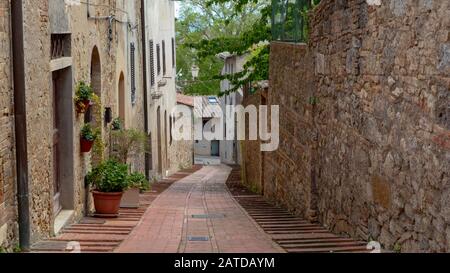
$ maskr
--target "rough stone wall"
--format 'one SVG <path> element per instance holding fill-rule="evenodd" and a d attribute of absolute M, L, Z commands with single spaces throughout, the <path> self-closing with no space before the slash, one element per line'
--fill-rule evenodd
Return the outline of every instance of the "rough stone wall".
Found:
<path fill-rule="evenodd" d="M 261 177 L 262 173 L 262 154 L 260 151 L 261 140 L 244 140 L 240 142 L 242 154 L 241 153 L 242 161 L 243 181 L 249 188 L 261 193 L 263 188 L 261 184 L 263 179 Z M 261 103 L 261 95 L 262 89 L 252 94 L 249 93 L 248 90 L 244 89 L 244 94 L 242 104 L 245 107 L 252 105 L 256 106 L 258 108 Z M 246 136 L 248 136 L 249 124 L 247 119 L 245 124 Z"/>
<path fill-rule="evenodd" d="M 271 92 L 269 102 L 281 106 L 280 123 L 281 144 L 279 150 L 268 160 L 269 182 L 278 199 L 289 206 L 297 206 L 302 212 L 308 203 L 314 209 L 316 197 L 318 219 L 335 231 L 363 238 L 379 240 L 385 248 L 424 252 L 450 251 L 450 182 L 449 178 L 450 160 L 450 72 L 450 5 L 448 1 L 415 1 L 383 0 L 381 6 L 369 6 L 365 0 L 334 1 L 323 0 L 312 15 L 310 39 L 309 45 L 272 44 L 271 69 Z M 287 148 L 294 152 L 282 164 L 278 164 Z M 294 187 L 278 179 L 287 173 Z M 296 115 L 288 115 L 295 106 L 297 101 L 301 102 Z M 294 53 L 304 49 L 308 52 L 302 56 Z M 308 97 L 312 105 L 312 115 L 307 105 Z M 314 71 L 315 75 L 311 78 L 306 70 Z M 280 175 L 273 175 L 274 168 L 280 171 Z M 302 83 L 316 83 L 317 88 Z M 308 191 L 296 191 L 295 188 L 306 188 Z M 304 142 L 305 146 L 296 146 L 297 142 Z M 295 137 L 286 137 L 288 131 Z M 289 166 L 300 167 L 298 171 Z"/>
<path fill-rule="evenodd" d="M 187 141 L 183 140 L 179 141 L 172 140 L 172 144 L 168 143 L 169 147 L 168 154 L 169 158 L 168 158 L 170 166 L 170 173 L 176 172 L 181 169 L 186 169 L 192 167 L 193 163 L 193 141 Z"/>
<path fill-rule="evenodd" d="M 170 139 L 170 134 L 168 143 L 169 147 L 168 151 L 169 171 L 171 174 L 181 169 L 185 169 L 193 167 L 194 162 L 194 142 L 193 121 L 190 125 L 192 130 L 191 135 L 191 140 L 174 140 L 173 137 L 171 142 Z M 173 118 L 172 126 L 174 126 L 177 121 L 176 117 Z M 170 122 L 167 130 L 170 130 Z M 193 115 L 192 108 L 191 109 L 191 115 Z M 182 105 L 183 107 L 187 107 L 186 105 Z"/>
<path fill-rule="evenodd" d="M 10 0 L 1 0 L 0 3 L 0 249 L 9 249 L 16 244 L 17 231 L 16 216 L 17 218 L 15 196 L 16 191 L 15 176 L 15 158 L 13 106 L 13 99 L 12 80 L 11 65 L 12 61 L 11 57 L 10 10 Z"/>
<path fill-rule="evenodd" d="M 47 237 L 53 231 L 53 211 L 52 202 L 53 196 L 52 147 L 53 124 L 52 107 L 51 81 L 50 64 L 50 35 L 48 11 L 48 0 L 32 0 L 24 2 L 24 34 L 26 103 L 27 112 L 26 116 L 27 124 L 28 160 L 29 174 L 30 206 L 31 230 L 32 242 L 42 237 Z"/>
<path fill-rule="evenodd" d="M 310 99 L 315 88 L 315 79 L 310 65 L 312 60 L 308 53 L 307 47 L 303 45 L 272 43 L 270 61 L 270 78 L 269 105 L 280 105 L 279 122 L 280 133 L 279 131 L 280 142 L 278 150 L 268 153 L 264 165 L 265 174 L 264 181 L 264 195 L 274 201 L 283 203 L 289 209 L 307 217 L 311 214 L 311 182 L 314 141 L 313 142 L 314 129 L 312 125 L 312 112 L 313 108 L 310 103 Z"/>

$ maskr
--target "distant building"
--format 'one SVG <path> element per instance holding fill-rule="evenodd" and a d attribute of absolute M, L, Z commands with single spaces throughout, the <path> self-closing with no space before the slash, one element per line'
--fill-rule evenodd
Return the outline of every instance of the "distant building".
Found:
<path fill-rule="evenodd" d="M 238 140 L 226 140 L 226 134 L 227 130 L 232 130 L 230 125 L 227 129 L 225 118 L 224 120 L 224 140 L 220 141 L 220 154 L 221 162 L 228 164 L 240 164 L 241 160 L 240 155 L 240 146 Z M 226 52 L 218 54 L 218 57 L 224 61 L 224 66 L 222 70 L 222 75 L 227 75 L 236 73 L 241 72 L 246 61 L 246 55 L 235 55 Z M 220 104 L 223 112 L 225 113 L 227 105 L 241 105 L 243 97 L 243 90 L 239 88 L 236 92 L 231 92 L 228 94 L 220 97 Z M 220 86 L 221 92 L 224 93 L 232 88 L 231 83 L 227 80 L 222 80 Z M 234 135 L 236 138 L 237 132 L 237 125 L 235 120 L 234 129 Z"/>
<path fill-rule="evenodd" d="M 196 101 L 202 105 L 201 110 L 198 107 L 194 109 L 194 135 L 200 134 L 199 130 L 215 133 L 220 127 L 222 122 L 221 117 L 217 115 L 212 111 L 211 112 L 212 107 L 220 107 L 219 100 L 216 96 L 204 96 L 202 97 L 196 97 Z M 205 165 L 220 164 L 220 139 L 215 139 L 209 140 L 203 137 L 202 139 L 195 139 L 194 148 L 194 156 L 195 164 L 201 164 Z"/>

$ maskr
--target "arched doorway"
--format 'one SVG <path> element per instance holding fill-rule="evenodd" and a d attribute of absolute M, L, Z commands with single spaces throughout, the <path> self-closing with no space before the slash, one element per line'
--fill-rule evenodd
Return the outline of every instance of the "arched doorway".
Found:
<path fill-rule="evenodd" d="M 90 82 L 90 84 L 95 94 L 101 99 L 101 66 L 100 55 L 97 47 L 94 45 L 91 56 Z M 101 125 L 101 112 L 98 105 L 92 105 L 94 106 L 89 108 L 85 115 L 85 123 L 91 122 L 93 126 L 97 126 Z"/>
<path fill-rule="evenodd" d="M 122 71 L 119 78 L 118 91 L 118 105 L 119 117 L 122 122 L 122 123 L 125 128 L 126 118 L 125 97 L 125 84 L 124 75 Z"/>
<path fill-rule="evenodd" d="M 162 167 L 162 139 L 161 120 L 161 111 L 159 106 L 157 109 L 157 139 L 158 157 L 158 173 L 162 175 L 163 168 Z"/>
<path fill-rule="evenodd" d="M 102 96 L 101 92 L 102 86 L 101 63 L 99 50 L 98 50 L 97 46 L 94 46 L 91 56 L 90 82 L 92 88 L 94 92 L 98 97 L 101 102 L 102 100 Z M 99 129 L 100 133 L 100 140 L 103 136 L 102 130 L 102 126 L 103 114 L 100 105 L 95 103 L 92 107 L 90 107 L 86 114 L 88 116 L 85 119 L 86 122 L 90 122 L 93 128 Z M 103 154 L 92 153 L 92 162 L 95 163 L 100 162 L 103 158 Z"/>

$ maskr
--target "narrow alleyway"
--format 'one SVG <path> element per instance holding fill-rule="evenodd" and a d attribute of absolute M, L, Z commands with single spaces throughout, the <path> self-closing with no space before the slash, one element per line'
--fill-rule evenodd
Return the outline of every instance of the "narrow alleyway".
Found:
<path fill-rule="evenodd" d="M 245 212 L 228 191 L 225 183 L 231 171 L 230 167 L 223 165 L 217 166 L 208 166 L 195 173 L 176 182 L 153 202 L 138 225 L 114 252 L 138 252 L 153 253 L 157 252 L 176 253 L 207 252 L 211 253 L 262 252 L 270 253 L 283 251 Z"/>

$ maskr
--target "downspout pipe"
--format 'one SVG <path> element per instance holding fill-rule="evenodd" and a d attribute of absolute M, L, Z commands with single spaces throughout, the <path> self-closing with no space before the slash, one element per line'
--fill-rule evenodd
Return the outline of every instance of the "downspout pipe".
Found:
<path fill-rule="evenodd" d="M 142 37 L 142 48 L 143 70 L 143 89 L 144 97 L 143 101 L 144 105 L 144 129 L 147 136 L 149 132 L 148 115 L 148 108 L 147 75 L 147 63 L 146 40 L 146 22 L 145 18 L 146 14 L 145 5 L 145 0 L 141 0 L 141 15 Z M 145 152 L 145 174 L 148 180 L 149 178 L 149 167 L 151 158 L 148 152 Z"/>
<path fill-rule="evenodd" d="M 12 40 L 13 65 L 14 103 L 15 127 L 16 157 L 17 187 L 18 209 L 19 233 L 19 240 L 20 246 L 23 251 L 30 251 L 30 217 L 29 188 L 27 138 L 26 109 L 25 75 L 24 44 L 23 1 L 11 1 L 11 18 Z"/>

